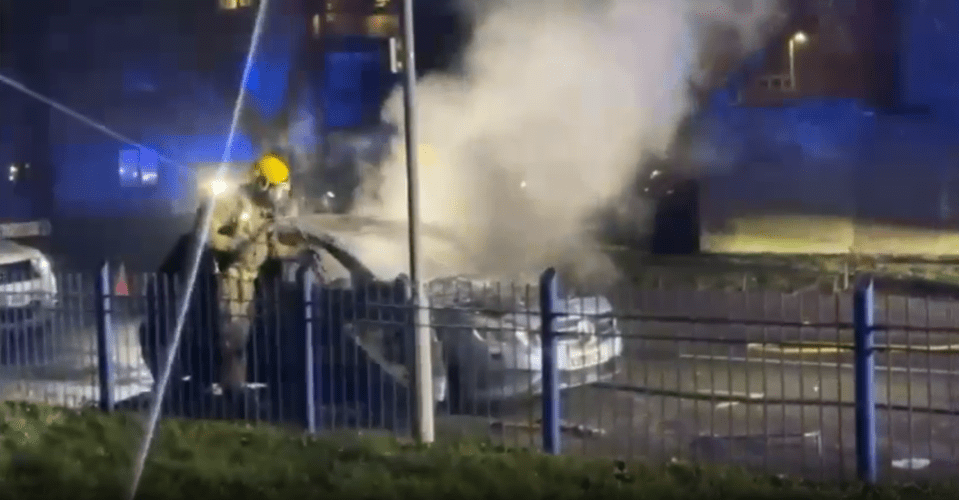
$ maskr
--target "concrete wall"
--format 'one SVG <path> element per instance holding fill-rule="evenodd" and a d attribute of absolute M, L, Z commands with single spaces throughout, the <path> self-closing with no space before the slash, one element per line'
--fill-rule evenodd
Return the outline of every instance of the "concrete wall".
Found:
<path fill-rule="evenodd" d="M 901 14 L 900 25 L 901 32 L 899 46 L 900 50 L 899 65 L 901 84 L 901 97 L 903 104 L 929 106 L 938 116 L 955 122 L 959 116 L 959 45 L 955 42 L 959 34 L 959 4 L 953 0 L 900 0 L 899 10 Z"/>

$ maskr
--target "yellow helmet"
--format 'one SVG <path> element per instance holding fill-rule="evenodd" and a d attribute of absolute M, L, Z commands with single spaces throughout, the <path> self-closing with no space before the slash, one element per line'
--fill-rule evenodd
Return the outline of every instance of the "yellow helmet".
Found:
<path fill-rule="evenodd" d="M 268 154 L 263 156 L 255 163 L 251 172 L 251 179 L 255 181 L 262 178 L 269 186 L 276 186 L 284 183 L 289 180 L 289 167 L 283 159 L 274 154 Z"/>

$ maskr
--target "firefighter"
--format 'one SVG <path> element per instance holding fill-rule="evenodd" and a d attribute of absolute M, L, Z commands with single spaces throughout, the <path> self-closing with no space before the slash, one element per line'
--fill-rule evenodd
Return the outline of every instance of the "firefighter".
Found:
<path fill-rule="evenodd" d="M 277 154 L 266 154 L 253 164 L 246 182 L 232 191 L 222 193 L 216 197 L 210 225 L 209 245 L 217 265 L 220 312 L 221 316 L 218 348 L 220 355 L 219 383 L 226 394 L 239 394 L 247 381 L 246 350 L 250 335 L 254 311 L 255 283 L 261 267 L 267 259 L 289 257 L 299 250 L 295 242 L 281 242 L 282 238 L 276 231 L 277 212 L 288 202 L 290 187 L 289 180 L 290 170 L 286 161 Z"/>

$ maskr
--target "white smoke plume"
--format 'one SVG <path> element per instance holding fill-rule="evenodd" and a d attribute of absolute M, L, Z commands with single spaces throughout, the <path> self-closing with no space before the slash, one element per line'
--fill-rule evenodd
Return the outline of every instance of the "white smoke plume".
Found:
<path fill-rule="evenodd" d="M 736 51 L 760 45 L 766 25 L 777 19 L 780 10 L 774 1 L 708 0 L 497 0 L 493 1 L 463 0 L 476 18 L 474 36 L 464 55 L 465 70 L 463 75 L 429 75 L 417 85 L 417 122 L 420 145 L 420 198 L 423 223 L 449 231 L 463 244 L 464 253 L 439 252 L 432 237 L 424 240 L 424 254 L 434 263 L 425 270 L 428 275 L 450 271 L 512 276 L 536 273 L 548 266 L 573 263 L 585 274 L 606 269 L 606 260 L 590 244 L 585 220 L 599 207 L 620 195 L 635 177 L 644 155 L 666 153 L 678 123 L 691 110 L 690 81 L 700 81 L 712 70 L 707 59 L 716 58 L 714 31 L 718 24 L 735 34 Z M 401 135 L 397 140 L 396 154 L 383 168 L 382 175 L 367 182 L 358 212 L 381 218 L 405 220 L 407 200 Z M 398 88 L 385 108 L 390 122 L 402 124 L 402 91 Z M 406 269 L 405 255 L 394 254 L 396 270 Z M 636 213 L 636 222 L 642 224 L 648 214 Z"/>

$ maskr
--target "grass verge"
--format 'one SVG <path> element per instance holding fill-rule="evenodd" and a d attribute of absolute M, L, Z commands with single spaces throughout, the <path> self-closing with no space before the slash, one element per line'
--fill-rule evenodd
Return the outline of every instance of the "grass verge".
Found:
<path fill-rule="evenodd" d="M 217 422 L 167 421 L 163 424 L 141 484 L 139 499 L 195 498 L 209 500 L 251 498 L 423 499 L 430 498 L 535 500 L 593 498 L 630 499 L 861 499 L 959 499 L 959 490 L 950 486 L 909 486 L 866 489 L 855 485 L 824 485 L 751 475 L 734 469 L 712 470 L 677 464 L 657 468 L 609 460 L 593 460 L 571 457 L 549 457 L 530 451 L 495 448 L 481 442 L 460 442 L 421 448 L 381 437 L 341 436 L 308 437 L 296 432 L 273 427 Z M 0 408 L 0 499 L 123 499 L 129 480 L 131 463 L 141 436 L 139 416 L 127 414 L 104 415 L 94 411 L 77 411 L 19 403 L 4 403 Z"/>

